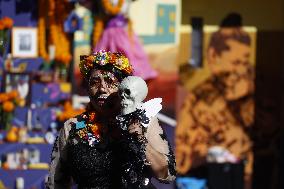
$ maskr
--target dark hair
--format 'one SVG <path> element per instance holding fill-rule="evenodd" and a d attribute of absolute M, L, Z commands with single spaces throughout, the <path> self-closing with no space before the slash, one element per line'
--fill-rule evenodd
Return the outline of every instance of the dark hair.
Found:
<path fill-rule="evenodd" d="M 226 41 L 230 39 L 235 40 L 246 45 L 250 46 L 251 42 L 250 36 L 249 36 L 247 32 L 243 31 L 240 27 L 235 27 L 237 28 L 229 28 L 227 29 L 232 29 L 232 32 L 230 33 L 229 34 L 222 31 L 224 28 L 219 29 L 219 31 L 213 33 L 210 40 L 208 48 L 212 47 L 213 48 L 214 48 L 218 56 L 219 55 L 224 51 L 227 50 L 229 50 L 229 46 L 226 43 Z"/>
<path fill-rule="evenodd" d="M 242 25 L 242 18 L 240 14 L 235 12 L 231 12 L 233 13 L 229 13 L 222 21 L 220 25 L 222 27 L 241 27 Z"/>

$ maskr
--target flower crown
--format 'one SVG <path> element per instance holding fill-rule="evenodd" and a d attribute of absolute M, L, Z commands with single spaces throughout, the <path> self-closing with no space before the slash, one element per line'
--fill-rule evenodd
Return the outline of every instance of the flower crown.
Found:
<path fill-rule="evenodd" d="M 126 74 L 131 74 L 133 71 L 128 59 L 124 54 L 119 52 L 114 52 L 114 53 L 107 51 L 109 52 L 103 51 L 99 51 L 91 55 L 81 55 L 80 58 L 80 63 L 79 65 L 81 74 L 85 77 L 87 77 L 91 69 L 92 70 L 93 69 L 95 65 L 105 66 L 106 65 L 111 65 L 118 69 Z"/>

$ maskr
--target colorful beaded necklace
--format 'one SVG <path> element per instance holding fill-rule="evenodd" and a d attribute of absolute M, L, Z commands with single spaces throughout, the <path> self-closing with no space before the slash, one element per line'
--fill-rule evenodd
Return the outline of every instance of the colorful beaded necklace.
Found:
<path fill-rule="evenodd" d="M 94 145 L 99 143 L 101 139 L 100 132 L 100 126 L 99 124 L 95 122 L 96 116 L 95 112 L 90 112 L 86 114 L 84 114 L 82 115 L 83 121 L 77 122 L 76 125 L 77 135 L 82 139 L 86 141 L 87 141 L 90 146 L 94 146 Z"/>

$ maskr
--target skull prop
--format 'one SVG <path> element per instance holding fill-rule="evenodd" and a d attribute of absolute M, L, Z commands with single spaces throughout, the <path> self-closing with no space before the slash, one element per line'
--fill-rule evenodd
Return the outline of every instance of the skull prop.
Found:
<path fill-rule="evenodd" d="M 142 105 L 142 101 L 146 98 L 148 92 L 148 88 L 146 83 L 142 78 L 135 76 L 128 76 L 122 81 L 119 87 L 121 97 L 122 115 L 125 115 L 135 111 L 138 107 Z"/>

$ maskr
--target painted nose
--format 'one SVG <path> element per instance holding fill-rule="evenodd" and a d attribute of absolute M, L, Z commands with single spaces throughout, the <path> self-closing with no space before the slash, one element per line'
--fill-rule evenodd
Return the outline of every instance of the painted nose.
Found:
<path fill-rule="evenodd" d="M 101 92 L 106 92 L 106 87 L 107 89 L 105 81 L 103 80 L 100 82 L 99 89 Z"/>

